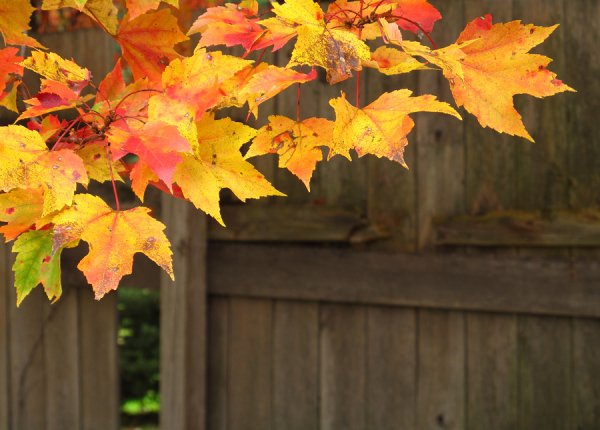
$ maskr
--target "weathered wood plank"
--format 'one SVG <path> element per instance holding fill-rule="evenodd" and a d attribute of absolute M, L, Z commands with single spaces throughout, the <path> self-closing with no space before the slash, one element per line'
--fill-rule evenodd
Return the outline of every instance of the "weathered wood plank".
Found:
<path fill-rule="evenodd" d="M 228 369 L 229 299 L 217 298 L 212 298 L 208 304 L 208 326 L 207 375 L 207 429 L 212 430 L 227 430 L 228 396 Z"/>
<path fill-rule="evenodd" d="M 318 304 L 297 302 L 277 301 L 274 308 L 273 379 L 273 428 L 294 430 L 319 429 L 319 315 Z"/>
<path fill-rule="evenodd" d="M 230 305 L 229 353 L 228 418 L 228 428 L 243 430 L 268 430 L 272 428 L 272 367 L 273 363 L 272 344 L 273 340 L 272 313 L 273 304 L 271 300 L 232 299 Z"/>
<path fill-rule="evenodd" d="M 537 143 L 532 145 L 525 142 L 516 145 L 516 164 L 515 168 L 516 184 L 516 207 L 524 209 L 537 209 L 549 215 L 555 210 L 567 207 L 568 167 L 569 139 L 567 135 L 566 104 L 568 99 L 578 97 L 573 94 L 567 93 L 541 100 L 528 96 L 516 98 L 516 108 L 522 115 L 526 128 Z M 523 23 L 531 23 L 546 26 L 564 22 L 563 0 L 519 0 L 514 2 L 514 19 L 521 19 Z M 563 79 L 567 64 L 567 57 L 564 52 L 565 32 L 561 25 L 543 44 L 537 51 L 555 60 L 550 66 L 551 70 L 559 75 L 559 79 Z"/>
<path fill-rule="evenodd" d="M 206 421 L 205 398 L 206 373 L 206 218 L 189 204 L 166 196 L 163 200 L 162 209 L 162 216 L 167 228 L 167 235 L 173 244 L 175 283 L 163 272 L 161 280 L 161 416 L 161 427 L 174 430 L 203 429 Z"/>
<path fill-rule="evenodd" d="M 517 428 L 517 396 L 518 392 L 517 339 L 517 317 L 513 315 L 507 315 L 472 313 L 468 313 L 466 318 L 467 326 L 467 355 L 466 359 L 467 373 L 467 428 L 474 430 L 512 430 Z"/>
<path fill-rule="evenodd" d="M 44 364 L 44 330 L 47 319 L 44 314 L 44 309 L 47 299 L 41 288 L 36 288 L 23 302 L 19 308 L 12 306 L 9 311 L 10 319 L 11 359 L 10 357 L 12 429 L 46 429 L 46 370 Z M 16 304 L 15 288 L 10 288 L 10 303 Z M 13 259 L 11 255 L 11 265 Z"/>
<path fill-rule="evenodd" d="M 558 211 L 549 216 L 544 216 L 541 212 L 513 211 L 492 212 L 479 216 L 459 216 L 450 218 L 436 220 L 436 245 L 460 245 L 493 247 L 506 246 L 547 247 L 600 247 L 600 211 L 590 209 L 585 211 Z"/>
<path fill-rule="evenodd" d="M 44 351 L 46 386 L 46 430 L 81 429 L 80 404 L 81 395 L 80 391 L 79 344 L 79 303 L 76 288 L 80 286 L 65 285 L 63 295 L 57 303 L 51 305 L 47 303 L 44 307 L 44 315 L 49 322 L 45 324 Z"/>
<path fill-rule="evenodd" d="M 598 206 L 600 202 L 600 145 L 600 127 L 598 127 L 598 112 L 600 112 L 600 80 L 596 77 L 600 76 L 600 57 L 597 53 L 600 36 L 600 26 L 585 24 L 600 22 L 600 2 L 593 0 L 579 0 L 574 4 L 565 1 L 564 18 L 560 19 L 565 39 L 565 50 L 568 54 L 569 67 L 566 68 L 562 79 L 579 92 L 578 94 L 570 94 L 566 96 L 567 110 L 567 133 L 569 145 L 569 170 L 567 179 L 569 184 L 569 203 L 571 207 L 578 209 Z"/>
<path fill-rule="evenodd" d="M 260 205 L 251 206 L 243 205 L 226 205 L 221 208 L 223 218 L 228 227 L 219 226 L 214 220 L 209 223 L 209 239 L 214 241 L 259 242 L 346 242 L 356 243 L 379 239 L 387 235 L 379 226 L 368 223 L 363 214 L 354 211 L 314 205 L 271 205 L 268 209 Z"/>
<path fill-rule="evenodd" d="M 573 371 L 574 407 L 573 411 L 574 417 L 572 428 L 585 430 L 597 428 L 600 424 L 600 320 L 576 319 L 573 322 Z"/>
<path fill-rule="evenodd" d="M 462 312 L 418 310 L 418 376 L 417 399 L 417 428 L 421 430 L 438 429 L 458 430 L 465 428 L 465 318 Z"/>
<path fill-rule="evenodd" d="M 366 370 L 367 386 L 366 396 L 367 402 L 367 409 L 366 413 L 367 429 L 408 429 L 415 428 L 416 422 L 416 409 L 417 333 L 416 314 L 415 310 L 410 309 L 386 307 L 369 307 L 367 311 L 367 366 Z"/>
<path fill-rule="evenodd" d="M 365 373 L 366 361 L 366 307 L 356 306 L 321 304 L 321 414 L 320 421 L 322 430 L 366 430 L 365 406 L 366 402 L 366 377 Z"/>
<path fill-rule="evenodd" d="M 514 173 L 516 154 L 516 146 L 526 144 L 523 139 L 497 133 L 489 128 L 482 128 L 475 117 L 463 110 L 465 125 L 465 208 L 468 213 L 477 214 L 489 211 L 515 207 L 516 191 L 516 181 Z M 483 15 L 491 13 L 495 22 L 502 22 L 509 21 L 512 17 L 512 1 L 482 0 L 464 0 L 464 13 L 463 24 Z"/>
<path fill-rule="evenodd" d="M 79 290 L 80 324 L 79 332 L 81 389 L 81 421 L 83 430 L 119 430 L 119 380 L 117 338 L 117 295 L 113 293 L 106 296 L 99 302 L 95 301 L 90 287 L 81 282 Z"/>
<path fill-rule="evenodd" d="M 572 340 L 571 321 L 565 318 L 520 316 L 518 321 L 519 331 L 518 337 L 519 349 L 519 393 L 518 428 L 524 430 L 536 429 L 561 430 L 570 428 L 572 416 L 571 406 L 572 392 L 572 363 L 571 350 Z"/>
<path fill-rule="evenodd" d="M 465 156 L 464 122 L 446 115 L 425 113 L 415 115 L 416 129 L 416 160 L 417 192 L 416 201 L 418 225 L 418 249 L 430 248 L 433 243 L 432 219 L 436 216 L 464 213 L 465 209 Z M 432 36 L 440 47 L 452 44 L 464 25 L 464 13 L 462 1 L 451 2 L 440 2 L 439 7 L 444 19 L 443 23 L 436 26 Z M 453 100 L 447 81 L 441 72 L 435 71 L 419 73 L 419 94 L 435 94 L 440 100 L 449 101 Z"/>
<path fill-rule="evenodd" d="M 497 311 L 515 313 L 566 315 L 600 317 L 600 295 L 596 287 L 600 281 L 600 264 L 597 260 L 579 261 L 520 259 L 497 259 L 478 256 L 434 255 L 394 255 L 348 250 L 322 249 L 280 246 L 274 247 L 251 245 L 213 245 L 209 254 L 208 273 L 210 293 L 219 295 L 308 300 L 321 300 L 350 303 L 381 304 L 468 310 Z"/>
<path fill-rule="evenodd" d="M 9 247 L 0 240 L 0 343 L 0 428 L 10 430 L 10 394 L 11 390 L 10 371 L 10 339 L 9 334 L 10 330 L 9 321 L 9 308 L 16 305 L 9 300 L 9 289 L 13 288 L 11 281 L 8 253 L 10 253 Z"/>

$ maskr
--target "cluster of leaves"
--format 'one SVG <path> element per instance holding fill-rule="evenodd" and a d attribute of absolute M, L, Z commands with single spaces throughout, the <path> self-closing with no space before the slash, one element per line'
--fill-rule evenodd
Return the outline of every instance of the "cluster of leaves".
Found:
<path fill-rule="evenodd" d="M 518 21 L 494 24 L 488 15 L 471 21 L 453 44 L 438 49 L 429 34 L 441 15 L 427 0 L 335 0 L 325 10 L 312 0 L 285 0 L 260 10 L 256 0 L 208 8 L 184 35 L 177 20 L 178 0 L 125 0 L 126 13 L 121 18 L 113 0 L 43 0 L 41 9 L 73 8 L 87 15 L 119 43 L 122 53 L 113 70 L 95 87 L 88 70 L 47 50 L 26 32 L 32 9 L 28 0 L 0 0 L 0 30 L 6 44 L 33 48 L 24 59 L 19 47 L 9 46 L 0 50 L 0 105 L 18 113 L 21 124 L 0 127 L 0 221 L 7 223 L 0 228 L 7 241 L 13 240 L 18 303 L 40 283 L 51 300 L 60 297 L 60 252 L 85 240 L 90 250 L 78 265 L 99 298 L 118 287 L 121 278 L 131 272 L 134 253 L 143 253 L 173 276 L 170 247 L 162 225 L 142 206 L 122 211 L 114 182 L 126 181 L 142 202 L 148 185 L 181 198 L 223 223 L 219 208 L 219 191 L 227 187 L 241 200 L 280 194 L 247 159 L 265 154 L 279 154 L 279 166 L 289 170 L 308 187 L 317 163 L 339 155 L 350 159 L 350 151 L 384 157 L 404 165 L 403 152 L 414 123 L 409 114 L 424 111 L 461 117 L 451 105 L 431 95 L 414 96 L 407 88 L 385 93 L 365 107 L 360 106 L 359 77 L 364 67 L 390 75 L 437 68 L 448 81 L 456 104 L 475 116 L 482 126 L 531 140 L 513 103 L 515 93 L 543 97 L 571 90 L 546 68 L 551 59 L 528 52 L 547 38 L 556 28 L 526 25 Z M 343 94 L 329 101 L 336 119 L 271 116 L 260 130 L 215 114 L 223 108 L 248 108 L 248 115 L 258 116 L 259 105 L 292 85 L 300 85 L 316 78 L 316 68 L 324 69 L 330 85 L 357 76 L 357 96 L 353 104 Z M 292 40 L 294 44 L 290 62 L 283 68 L 261 61 L 266 50 L 277 51 Z M 113 183 L 115 208 L 97 196 L 85 192 L 90 180 Z M 34 95 L 21 83 L 25 68 L 41 77 L 40 91 Z M 186 56 L 175 48 L 193 34 L 200 34 L 198 45 Z M 208 47 L 220 45 L 242 47 L 246 54 L 236 57 Z M 410 33 L 428 37 L 430 46 L 402 37 Z M 76 117 L 68 121 L 55 115 L 60 111 L 75 111 Z M 254 50 L 258 59 L 247 59 Z"/>

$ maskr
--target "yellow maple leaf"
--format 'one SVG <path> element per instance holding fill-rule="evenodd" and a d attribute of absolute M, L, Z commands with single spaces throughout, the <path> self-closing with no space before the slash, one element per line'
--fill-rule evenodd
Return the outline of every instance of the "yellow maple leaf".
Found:
<path fill-rule="evenodd" d="M 78 263 L 78 268 L 82 271 L 93 288 L 96 299 L 100 299 L 108 292 L 117 288 L 122 277 L 132 273 L 133 258 L 136 253 L 143 253 L 168 273 L 173 279 L 172 256 L 169 242 L 164 233 L 164 225 L 149 215 L 150 209 L 143 207 L 139 207 L 124 211 L 114 211 L 99 197 L 88 194 L 78 194 L 74 200 L 74 205 L 54 217 L 53 251 L 57 251 L 68 244 L 81 239 L 89 244 L 89 253 Z"/>
<path fill-rule="evenodd" d="M 7 192 L 18 188 L 22 189 L 43 187 L 44 191 L 44 200 L 42 216 L 61 209 L 72 202 L 77 183 L 87 185 L 88 177 L 82 160 L 71 149 L 63 149 L 55 151 L 49 151 L 39 133 L 17 125 L 11 125 L 4 127 L 0 127 L 0 172 L 0 190 Z"/>
<path fill-rule="evenodd" d="M 419 61 L 411 55 L 403 51 L 386 46 L 381 46 L 372 53 L 370 60 L 363 63 L 364 66 L 377 69 L 377 70 L 386 75 L 394 75 L 406 73 L 416 70 L 425 70 L 430 68 L 427 65 Z"/>
<path fill-rule="evenodd" d="M 324 13 L 318 4 L 311 0 L 288 0 L 283 4 L 273 3 L 273 12 L 290 27 L 295 27 L 298 37 L 288 66 L 299 65 L 319 66 L 327 70 L 327 79 L 330 84 L 334 84 L 349 78 L 352 74 L 352 70 L 361 70 L 362 62 L 370 59 L 369 47 L 354 34 L 344 29 L 328 27 L 324 19 Z"/>
<path fill-rule="evenodd" d="M 210 115 L 205 115 L 197 124 L 199 144 L 194 155 L 182 154 L 183 161 L 178 165 L 175 173 L 174 180 L 181 189 L 184 196 L 188 199 L 198 208 L 216 219 L 220 224 L 224 225 L 219 206 L 219 193 L 221 189 L 228 188 L 242 201 L 249 199 L 270 196 L 282 196 L 283 194 L 277 190 L 267 181 L 263 175 L 244 159 L 240 151 L 240 147 L 256 135 L 256 130 L 241 123 L 235 122 L 228 118 L 216 120 Z"/>
<path fill-rule="evenodd" d="M 336 117 L 330 156 L 338 154 L 350 159 L 350 150 L 354 148 L 359 156 L 370 154 L 380 157 L 384 157 L 397 162 L 406 167 L 403 156 L 405 147 L 408 143 L 407 136 L 415 124 L 408 114 L 416 112 L 437 112 L 454 116 L 460 120 L 460 115 L 447 103 L 438 101 L 435 96 L 429 95 L 411 97 L 412 91 L 404 89 L 382 94 L 379 98 L 364 108 L 359 109 L 348 103 L 343 92 L 341 97 L 330 100 L 330 105 L 334 108 Z"/>
<path fill-rule="evenodd" d="M 22 66 L 48 79 L 64 84 L 71 90 L 78 93 L 91 81 L 91 75 L 90 71 L 79 66 L 73 61 L 64 59 L 58 55 L 52 52 L 33 51 L 30 56 L 21 63 Z"/>
<path fill-rule="evenodd" d="M 275 153 L 279 155 L 279 167 L 286 168 L 300 179 L 310 192 L 310 180 L 315 169 L 317 163 L 323 159 L 322 147 L 332 141 L 334 122 L 321 118 L 309 118 L 299 122 L 283 116 L 274 115 L 269 117 L 269 123 L 260 129 L 246 155 L 246 159 L 263 154 Z"/>

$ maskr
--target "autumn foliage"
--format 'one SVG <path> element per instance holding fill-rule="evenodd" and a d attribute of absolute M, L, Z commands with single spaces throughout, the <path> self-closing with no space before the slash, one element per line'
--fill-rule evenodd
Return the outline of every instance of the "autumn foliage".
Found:
<path fill-rule="evenodd" d="M 370 154 L 405 164 L 403 154 L 414 123 L 409 114 L 426 111 L 462 118 L 455 108 L 431 95 L 414 95 L 410 90 L 398 88 L 362 106 L 358 89 L 355 95 L 343 94 L 329 101 L 336 119 L 270 116 L 267 125 L 257 129 L 222 114 L 221 109 L 238 108 L 257 118 L 261 104 L 292 85 L 299 86 L 315 79 L 322 68 L 330 85 L 353 78 L 359 86 L 361 70 L 369 67 L 389 76 L 434 68 L 446 77 L 456 104 L 475 116 L 482 126 L 532 141 L 513 103 L 513 95 L 526 93 L 540 98 L 572 90 L 547 69 L 551 59 L 529 51 L 544 41 L 557 27 L 540 27 L 518 21 L 494 24 L 490 15 L 474 18 L 451 46 L 437 47 L 429 34 L 442 16 L 428 0 L 335 0 L 325 9 L 311 0 L 285 0 L 261 7 L 253 0 L 211 7 L 183 29 L 178 0 L 124 0 L 120 6 L 109 0 L 42 0 L 41 9 L 73 8 L 88 16 L 120 45 L 122 55 L 111 72 L 94 85 L 88 69 L 45 49 L 28 31 L 32 9 L 29 0 L 0 0 L 0 31 L 6 46 L 0 50 L 0 105 L 19 114 L 16 124 L 0 127 L 0 230 L 17 254 L 14 266 L 18 304 L 40 283 L 51 301 L 61 296 L 60 253 L 84 240 L 90 251 L 78 264 L 98 298 L 117 288 L 122 277 L 131 273 L 134 253 L 143 253 L 172 275 L 171 249 L 162 224 L 143 206 L 125 210 L 120 207 L 115 181 L 127 183 L 142 203 L 148 185 L 185 200 L 223 224 L 219 206 L 220 190 L 229 188 L 241 201 L 280 194 L 247 159 L 267 154 L 279 154 L 279 167 L 289 170 L 310 189 L 310 181 L 317 164 L 337 155 L 350 159 L 352 150 L 359 156 Z M 274 51 L 293 43 L 291 60 L 284 68 L 261 61 L 266 50 Z M 86 191 L 90 181 L 113 183 L 114 201 L 107 202 Z M 39 91 L 33 92 L 22 83 L 24 72 L 37 74 L 41 80 Z M 242 47 L 243 56 L 226 55 L 219 47 Z M 200 41 L 190 50 L 188 35 Z"/>

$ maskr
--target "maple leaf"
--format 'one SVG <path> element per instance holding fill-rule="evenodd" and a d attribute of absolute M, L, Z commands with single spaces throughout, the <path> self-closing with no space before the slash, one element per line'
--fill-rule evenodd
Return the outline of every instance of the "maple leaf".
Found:
<path fill-rule="evenodd" d="M 189 141 L 182 137 L 176 127 L 160 121 L 153 121 L 147 123 L 139 129 L 132 129 L 125 131 L 117 129 L 111 130 L 108 139 L 111 145 L 111 151 L 115 160 L 119 159 L 129 153 L 136 154 L 139 158 L 136 168 L 140 169 L 142 164 L 146 165 L 152 172 L 170 188 L 173 181 L 173 177 L 176 167 L 182 160 L 180 153 L 191 152 L 191 147 Z M 139 176 L 140 172 L 136 172 L 136 180 L 145 180 Z M 139 190 L 141 185 L 134 185 Z"/>
<path fill-rule="evenodd" d="M 198 144 L 196 120 L 200 118 L 205 111 L 217 105 L 225 96 L 221 90 L 220 85 L 253 62 L 217 52 L 208 53 L 204 48 L 197 48 L 191 57 L 173 60 L 165 70 L 162 76 L 162 83 L 164 90 L 164 94 L 158 94 L 151 97 L 149 103 L 149 120 L 159 120 L 178 127 L 179 133 L 188 140 L 194 149 Z"/>
<path fill-rule="evenodd" d="M 60 82 L 47 80 L 42 80 L 40 92 L 33 97 L 24 101 L 28 106 L 26 110 L 21 113 L 17 120 L 35 117 L 62 110 L 75 108 L 82 104 L 94 96 L 90 95 L 80 97 L 78 93 L 70 89 L 67 85 Z"/>
<path fill-rule="evenodd" d="M 0 194 L 0 221 L 8 223 L 0 228 L 0 233 L 4 234 L 6 242 L 14 239 L 41 221 L 42 215 L 44 198 L 42 188 L 36 189 L 15 189 L 7 193 Z"/>
<path fill-rule="evenodd" d="M 376 69 L 386 75 L 394 75 L 406 73 L 416 70 L 425 70 L 430 68 L 427 65 L 419 61 L 412 56 L 403 51 L 386 46 L 381 46 L 371 53 L 371 59 L 363 63 L 364 66 Z"/>
<path fill-rule="evenodd" d="M 256 135 L 256 130 L 243 124 L 235 122 L 228 118 L 216 120 L 210 115 L 205 115 L 197 124 L 199 144 L 194 155 L 183 155 L 183 162 L 177 166 L 174 179 L 185 197 L 191 201 L 197 208 L 205 212 L 217 220 L 220 224 L 224 225 L 219 208 L 219 193 L 221 189 L 228 188 L 242 201 L 253 198 L 258 198 L 268 196 L 282 196 L 283 194 L 278 191 L 248 162 L 244 159 L 240 151 L 240 147 Z"/>
<path fill-rule="evenodd" d="M 30 16 L 35 9 L 31 5 L 29 0 L 0 0 L 0 30 L 6 44 L 13 45 L 23 45 L 35 48 L 44 48 L 39 42 L 25 34 L 29 29 Z"/>
<path fill-rule="evenodd" d="M 144 14 L 134 19 L 125 16 L 117 33 L 116 38 L 122 49 L 123 57 L 129 65 L 135 79 L 148 78 L 150 82 L 160 82 L 162 72 L 170 61 L 181 56 L 174 50 L 174 46 L 189 39 L 181 31 L 175 18 L 167 8 L 157 11 Z"/>
<path fill-rule="evenodd" d="M 349 150 L 354 148 L 358 155 L 372 154 L 378 157 L 385 157 L 406 167 L 403 155 L 404 147 L 408 144 L 407 137 L 415 124 L 409 116 L 412 112 L 436 112 L 451 115 L 461 120 L 460 115 L 447 103 L 438 101 L 435 96 L 429 95 L 411 97 L 412 92 L 408 90 L 398 90 L 388 93 L 384 93 L 376 100 L 360 110 L 348 103 L 343 92 L 341 97 L 330 100 L 330 105 L 334 108 L 336 116 L 330 155 L 340 154 L 351 160 Z"/>
<path fill-rule="evenodd" d="M 42 230 L 38 231 L 30 231 L 22 234 L 15 242 L 11 251 L 17 254 L 13 267 L 15 275 L 15 285 L 17 296 L 17 307 L 21 304 L 24 298 L 36 287 L 41 283 L 47 296 L 51 300 L 55 301 L 59 299 L 62 293 L 60 262 L 60 256 L 61 252 L 52 252 L 52 235 L 50 230 Z"/>
<path fill-rule="evenodd" d="M 492 25 L 491 15 L 470 22 L 457 40 L 465 57 L 461 59 L 464 80 L 451 69 L 443 68 L 444 75 L 449 80 L 452 93 L 458 106 L 464 106 L 466 110 L 475 115 L 482 127 L 490 127 L 500 132 L 518 136 L 533 141 L 513 104 L 513 96 L 517 94 L 528 94 L 538 97 L 544 97 L 567 91 L 575 91 L 556 78 L 558 77 L 546 68 L 552 60 L 545 56 L 528 53 L 531 49 L 544 41 L 558 26 L 540 27 L 532 25 L 524 25 L 519 21 Z"/>
<path fill-rule="evenodd" d="M 44 200 L 42 216 L 61 209 L 65 206 L 71 204 L 77 183 L 87 185 L 88 177 L 82 160 L 71 149 L 64 149 L 53 151 L 48 150 L 45 142 L 37 131 L 33 131 L 19 125 L 12 125 L 0 128 L 0 157 L 3 161 L 0 165 L 0 189 L 5 192 L 18 188 L 22 189 L 43 187 L 44 191 Z"/>
<path fill-rule="evenodd" d="M 52 248 L 55 251 L 70 243 L 81 239 L 89 244 L 89 253 L 79 262 L 78 267 L 84 274 L 94 290 L 96 299 L 100 299 L 111 290 L 116 290 L 122 277 L 132 272 L 133 258 L 136 253 L 143 253 L 168 273 L 173 278 L 170 244 L 163 231 L 165 226 L 149 215 L 150 209 L 143 207 L 139 207 L 124 211 L 114 211 L 99 197 L 88 194 L 78 194 L 74 199 L 74 205 L 54 217 Z"/>
<path fill-rule="evenodd" d="M 206 12 L 198 17 L 190 29 L 187 34 L 190 35 L 198 33 L 202 34 L 198 46 L 203 46 L 224 45 L 230 47 L 232 46 L 241 45 L 247 52 L 251 50 L 256 41 L 265 33 L 265 29 L 258 24 L 259 20 L 256 16 L 256 10 L 241 8 L 239 5 L 230 3 L 223 6 L 219 6 L 208 8 Z"/>
<path fill-rule="evenodd" d="M 369 47 L 353 33 L 342 29 L 327 27 L 322 10 L 319 5 L 311 0 L 289 0 L 282 4 L 272 3 L 273 11 L 279 19 L 295 29 L 298 37 L 288 66 L 299 65 L 319 66 L 327 70 L 327 79 L 330 84 L 335 84 L 352 76 L 352 70 L 361 70 L 361 63 L 370 59 Z"/>
<path fill-rule="evenodd" d="M 16 104 L 16 92 L 22 78 L 23 72 L 23 68 L 19 63 L 24 59 L 18 55 L 19 49 L 12 47 L 7 47 L 0 50 L 0 105 L 10 110 L 19 113 Z"/>
<path fill-rule="evenodd" d="M 134 19 L 143 14 L 151 10 L 157 9 L 161 1 L 161 0 L 126 0 L 127 9 L 130 19 Z M 179 5 L 179 0 L 162 0 L 166 4 L 170 5 L 177 8 Z"/>
<path fill-rule="evenodd" d="M 334 122 L 321 118 L 309 118 L 299 122 L 283 116 L 274 115 L 269 117 L 269 123 L 258 130 L 258 134 L 254 139 L 245 157 L 249 158 L 259 155 L 274 153 L 279 154 L 279 167 L 286 168 L 300 179 L 310 192 L 310 180 L 315 169 L 317 163 L 323 159 L 322 147 L 332 141 Z"/>
<path fill-rule="evenodd" d="M 58 55 L 51 52 L 33 51 L 30 56 L 21 63 L 22 66 L 52 81 L 64 84 L 72 91 L 78 94 L 88 85 L 91 79 L 91 75 L 90 71 L 79 66 L 73 61 L 64 59 Z M 45 85 L 52 85 L 49 82 Z"/>
<path fill-rule="evenodd" d="M 87 15 L 95 21 L 108 33 L 112 35 L 116 34 L 118 23 L 118 9 L 114 4 L 113 0 L 43 0 L 42 7 L 43 10 L 53 10 L 66 7 L 74 8 Z"/>

